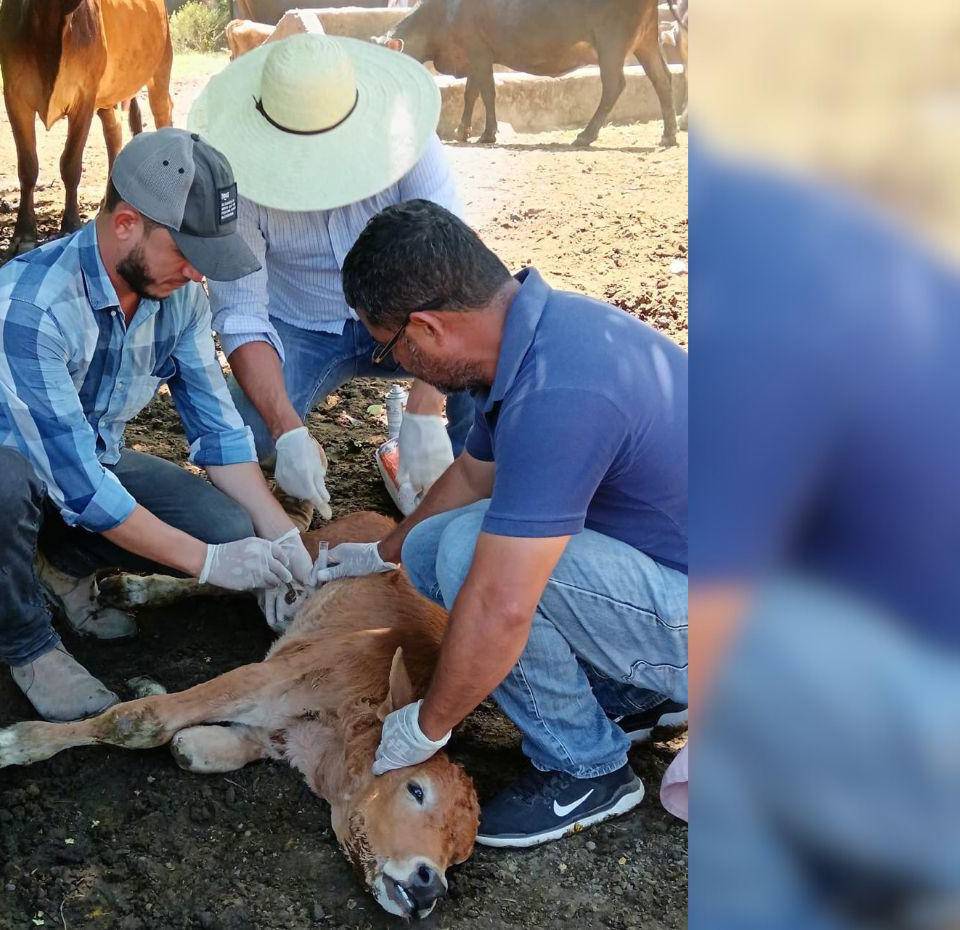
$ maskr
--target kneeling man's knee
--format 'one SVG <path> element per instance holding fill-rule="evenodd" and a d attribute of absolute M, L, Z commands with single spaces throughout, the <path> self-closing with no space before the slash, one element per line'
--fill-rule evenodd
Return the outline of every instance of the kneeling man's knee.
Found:
<path fill-rule="evenodd" d="M 44 485 L 27 459 L 16 450 L 8 447 L 0 447 L 0 472 L 3 476 L 0 486 L 0 512 L 7 524 L 20 518 L 26 509 L 38 509 L 44 493 Z"/>
<path fill-rule="evenodd" d="M 484 512 L 469 512 L 454 520 L 446 527 L 440 538 L 436 560 L 436 575 L 446 606 L 450 609 L 470 569 L 484 516 Z"/>

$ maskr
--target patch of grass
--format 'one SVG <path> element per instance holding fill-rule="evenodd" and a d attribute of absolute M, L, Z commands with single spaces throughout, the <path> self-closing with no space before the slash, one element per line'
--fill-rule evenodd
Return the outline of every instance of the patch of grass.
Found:
<path fill-rule="evenodd" d="M 197 52 L 182 52 L 174 55 L 172 74 L 172 82 L 185 81 L 198 78 L 207 78 L 223 69 L 229 61 L 229 55 L 225 50 L 207 53 Z"/>

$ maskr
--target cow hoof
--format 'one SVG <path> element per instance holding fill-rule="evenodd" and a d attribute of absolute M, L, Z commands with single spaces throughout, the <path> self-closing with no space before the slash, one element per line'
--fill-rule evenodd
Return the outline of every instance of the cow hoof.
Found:
<path fill-rule="evenodd" d="M 5 258 L 10 259 L 33 250 L 38 247 L 38 241 L 35 236 L 27 235 L 21 236 L 14 236 L 6 253 Z"/>
<path fill-rule="evenodd" d="M 663 147 L 672 147 L 678 145 L 677 139 L 675 135 L 669 136 L 665 135 L 661 138 L 660 145 Z"/>
<path fill-rule="evenodd" d="M 496 144 L 496 135 L 485 133 L 479 137 L 476 144 Z"/>
<path fill-rule="evenodd" d="M 48 758 L 51 753 L 44 753 L 42 747 L 37 740 L 31 740 L 31 731 L 36 729 L 36 723 L 22 723 L 0 730 L 0 769 L 13 765 L 27 765 Z"/>
<path fill-rule="evenodd" d="M 582 148 L 588 148 L 595 140 L 597 136 L 588 136 L 581 133 L 572 143 L 573 147 Z"/>
<path fill-rule="evenodd" d="M 464 143 L 468 141 L 469 133 L 467 129 L 459 128 L 454 132 L 454 140 L 460 143 Z"/>

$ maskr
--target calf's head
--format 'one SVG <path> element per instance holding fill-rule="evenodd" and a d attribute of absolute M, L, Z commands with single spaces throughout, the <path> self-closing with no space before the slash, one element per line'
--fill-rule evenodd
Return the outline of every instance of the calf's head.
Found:
<path fill-rule="evenodd" d="M 367 779 L 348 805 L 349 810 L 334 811 L 334 825 L 341 845 L 363 881 L 386 912 L 405 917 L 426 917 L 447 891 L 446 869 L 467 859 L 472 852 L 479 822 L 479 806 L 473 783 L 464 770 L 441 752 L 426 762 Z M 380 718 L 415 699 L 413 690 L 398 648 L 391 671 L 389 695 L 379 711 Z"/>

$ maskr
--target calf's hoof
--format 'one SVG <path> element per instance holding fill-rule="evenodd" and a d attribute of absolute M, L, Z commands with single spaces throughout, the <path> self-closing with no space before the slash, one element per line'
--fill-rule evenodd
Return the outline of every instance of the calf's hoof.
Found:
<path fill-rule="evenodd" d="M 480 144 L 496 144 L 496 133 L 492 131 L 486 131 L 478 138 L 477 143 Z"/>
<path fill-rule="evenodd" d="M 597 139 L 596 135 L 589 135 L 581 132 L 575 139 L 572 144 L 573 147 L 580 148 L 586 148 L 592 145 L 592 143 Z"/>
<path fill-rule="evenodd" d="M 663 147 L 672 147 L 678 144 L 677 140 L 676 135 L 666 135 L 666 134 L 661 137 L 660 144 Z"/>
<path fill-rule="evenodd" d="M 461 143 L 467 142 L 469 137 L 469 129 L 461 126 L 454 131 L 454 140 Z"/>

